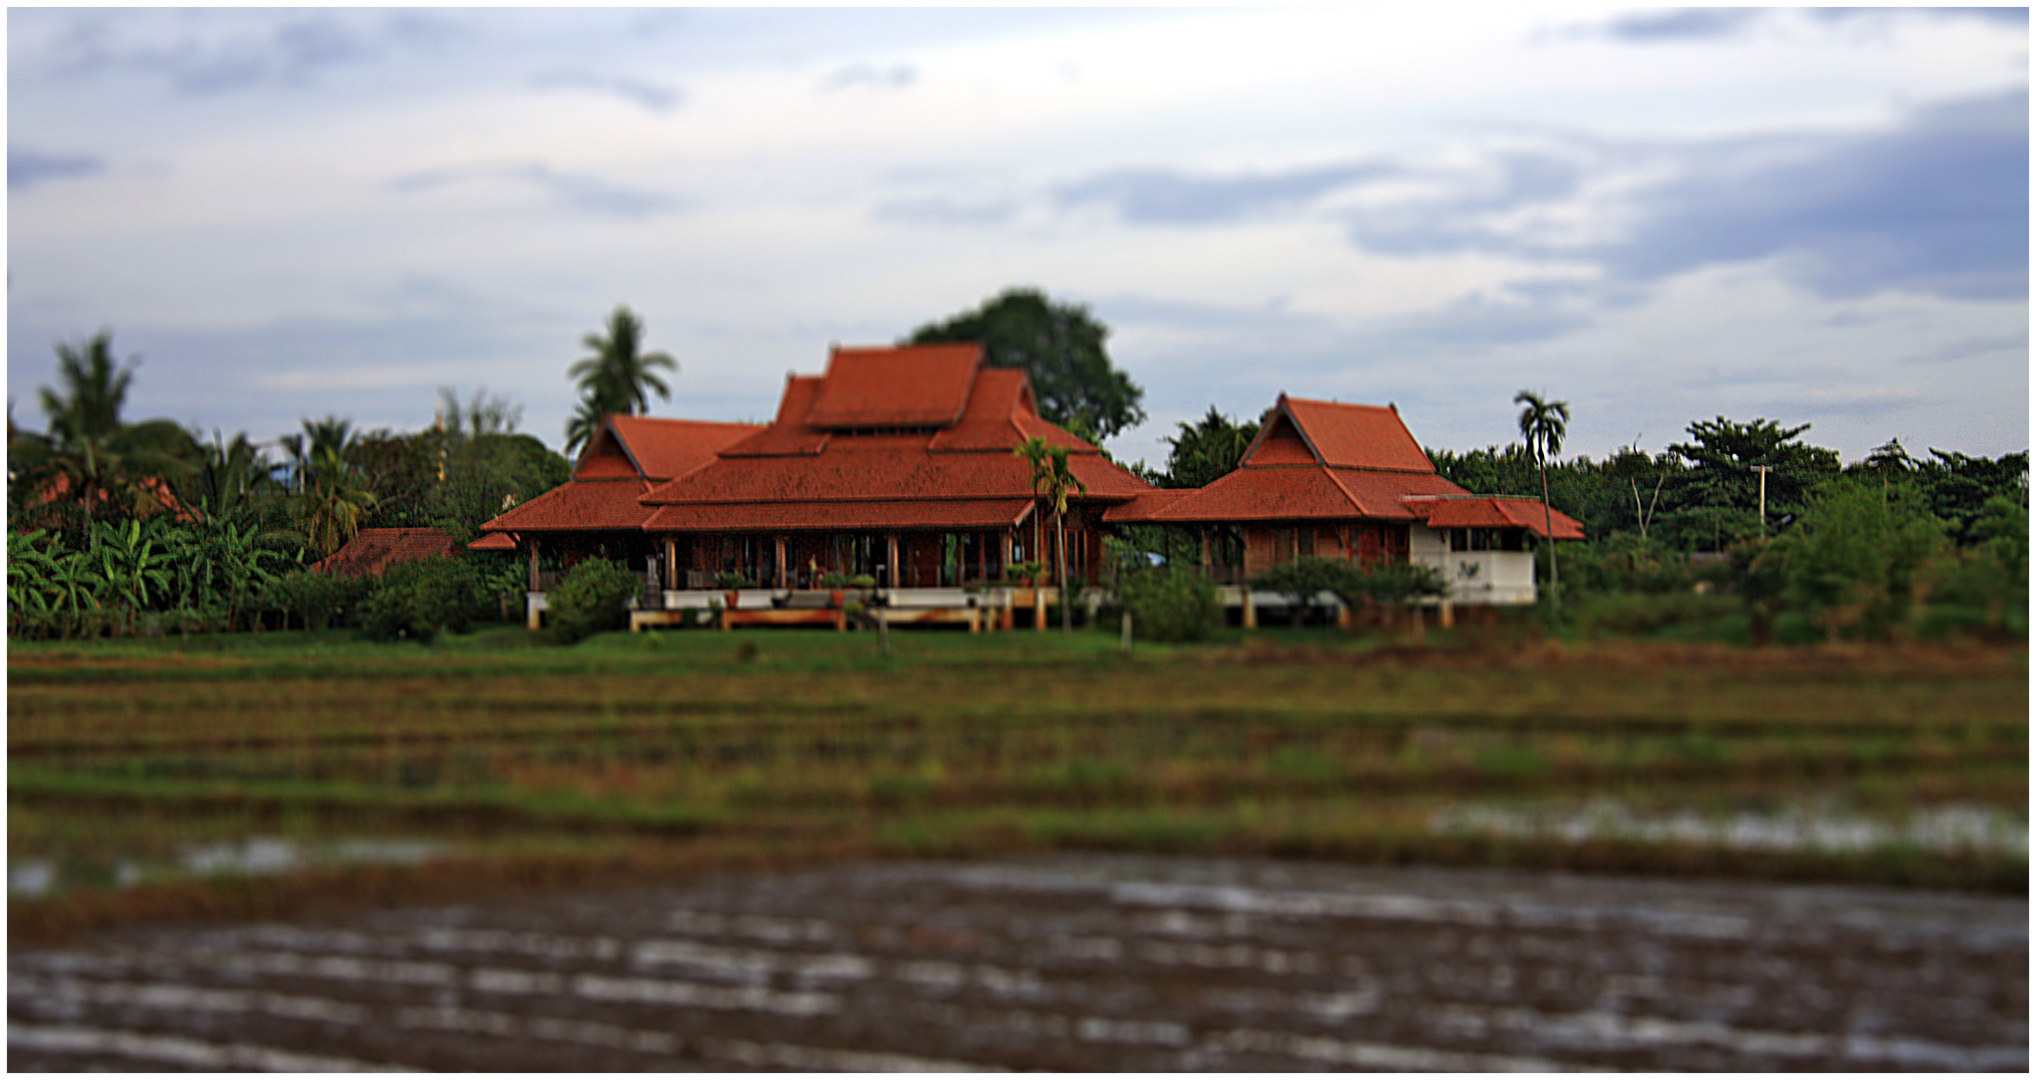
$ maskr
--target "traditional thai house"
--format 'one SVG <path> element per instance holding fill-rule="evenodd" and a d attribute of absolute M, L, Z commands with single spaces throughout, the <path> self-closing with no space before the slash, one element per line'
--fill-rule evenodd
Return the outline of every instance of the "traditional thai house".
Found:
<path fill-rule="evenodd" d="M 955 588 L 969 580 L 998 580 L 1014 562 L 1044 561 L 1049 527 L 1033 488 L 1031 467 L 1013 453 L 1019 442 L 1035 436 L 1069 451 L 1069 468 L 1086 488 L 1072 497 L 1066 523 L 1069 576 L 1093 582 L 1101 571 L 1101 512 L 1150 489 L 1144 481 L 1104 458 L 1096 447 L 1040 418 L 1023 372 L 988 367 L 975 344 L 834 350 L 822 376 L 789 376 L 776 418 L 768 427 L 721 449 L 712 462 L 650 489 L 641 500 L 650 511 L 642 527 L 665 545 L 669 589 L 708 587 L 717 574 L 733 573 L 765 587 L 808 590 L 828 575 L 869 575 L 886 589 Z"/>
<path fill-rule="evenodd" d="M 1239 468 L 1199 490 L 1160 490 L 1107 459 L 1097 447 L 1041 418 L 1024 372 L 989 367 L 975 344 L 834 349 L 822 375 L 789 375 L 774 421 L 762 426 L 611 416 L 581 456 L 570 482 L 488 522 L 478 548 L 517 549 L 529 560 L 532 623 L 557 572 L 588 556 L 624 561 L 645 575 L 645 608 L 702 613 L 756 605 L 755 621 L 800 621 L 801 596 L 839 587 L 842 578 L 868 576 L 893 616 L 917 609 L 931 622 L 961 615 L 980 628 L 982 608 L 1002 604 L 1008 626 L 1011 592 L 984 584 L 1008 581 L 1016 565 L 1057 588 L 1054 523 L 1016 446 L 1034 437 L 1067 451 L 1069 469 L 1079 482 L 1064 520 L 1069 580 L 1094 585 L 1105 577 L 1102 539 L 1129 526 L 1156 526 L 1196 537 L 1197 566 L 1226 585 L 1231 604 L 1252 605 L 1241 584 L 1265 568 L 1308 554 L 1372 563 L 1416 559 L 1443 570 L 1456 603 L 1521 604 L 1534 600 L 1532 542 L 1548 532 L 1538 501 L 1473 495 L 1439 476 L 1394 409 L 1280 397 Z M 1553 514 L 1555 539 L 1581 538 L 1576 521 Z"/>
<path fill-rule="evenodd" d="M 1315 401 L 1281 395 L 1237 469 L 1198 490 L 1154 490 L 1104 512 L 1108 526 L 1152 525 L 1193 533 L 1203 571 L 1226 583 L 1240 583 L 1274 565 L 1307 555 L 1351 560 L 1363 565 L 1412 559 L 1438 568 L 1450 583 L 1450 601 L 1489 604 L 1531 603 L 1535 597 L 1530 535 L 1545 538 L 1548 529 L 1538 500 L 1473 495 L 1439 475 L 1394 408 Z M 1552 515 L 1556 539 L 1582 539 L 1581 525 L 1559 512 Z"/>
<path fill-rule="evenodd" d="M 976 344 L 835 349 L 821 376 L 790 375 L 774 421 L 763 427 L 612 417 L 581 458 L 571 482 L 485 523 L 485 530 L 509 535 L 532 560 L 532 593 L 541 593 L 553 580 L 546 571 L 591 555 L 626 560 L 684 606 L 705 604 L 731 580 L 778 592 L 817 589 L 833 575 L 870 577 L 887 593 L 958 589 L 968 583 L 1000 580 L 1017 563 L 1053 564 L 1054 525 L 1034 489 L 1031 466 L 1013 450 L 1033 436 L 1068 451 L 1070 471 L 1080 483 L 1064 521 L 1069 577 L 1095 583 L 1102 572 L 1102 512 L 1152 489 L 1145 481 L 1106 459 L 1095 446 L 1040 418 L 1024 372 L 987 367 Z M 1054 578 L 1052 565 L 1034 574 Z"/>

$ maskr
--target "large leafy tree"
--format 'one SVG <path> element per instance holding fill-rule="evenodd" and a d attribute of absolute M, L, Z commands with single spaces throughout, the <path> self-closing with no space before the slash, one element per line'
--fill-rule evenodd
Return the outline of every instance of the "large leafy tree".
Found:
<path fill-rule="evenodd" d="M 1064 522 L 1070 494 L 1087 491 L 1085 485 L 1070 471 L 1068 447 L 1049 445 L 1042 437 L 1033 436 L 1020 443 L 1014 450 L 1015 455 L 1025 460 L 1031 470 L 1032 486 L 1036 495 L 1045 499 L 1054 516 L 1057 538 L 1058 580 L 1062 589 L 1061 608 L 1064 633 L 1071 631 L 1071 593 L 1068 588 L 1067 563 Z"/>
<path fill-rule="evenodd" d="M 677 373 L 678 363 L 666 353 L 643 351 L 644 322 L 625 306 L 618 306 L 609 318 L 604 333 L 587 334 L 582 343 L 593 353 L 567 368 L 581 395 L 576 411 L 568 424 L 566 449 L 569 454 L 593 438 L 605 416 L 616 413 L 636 415 L 648 411 L 650 393 L 669 401 L 670 387 L 657 373 L 660 369 Z"/>
<path fill-rule="evenodd" d="M 1237 469 L 1244 453 L 1258 433 L 1260 425 L 1254 421 L 1241 423 L 1222 415 L 1213 404 L 1206 415 L 1194 424 L 1180 422 L 1178 435 L 1166 438 L 1170 448 L 1166 470 L 1160 485 L 1171 488 L 1199 488 Z"/>
<path fill-rule="evenodd" d="M 1823 481 L 1840 473 L 1838 452 L 1806 444 L 1799 438 L 1811 425 L 1786 427 L 1765 418 L 1742 424 L 1720 416 L 1711 421 L 1697 421 L 1688 426 L 1691 442 L 1671 444 L 1667 449 L 1689 462 L 1688 470 L 1675 478 L 1673 490 L 1665 493 L 1685 543 L 1703 543 L 1706 532 L 1714 544 L 1761 534 L 1766 524 L 1758 519 L 1762 467 L 1766 468 L 1766 513 L 1770 519 L 1802 514 L 1812 490 Z"/>
<path fill-rule="evenodd" d="M 1944 546 L 1943 526 L 1912 489 L 1843 478 L 1829 481 L 1812 495 L 1800 523 L 1773 542 L 1766 556 L 1781 564 L 1790 597 L 1835 641 L 1843 632 L 1856 627 L 1873 637 L 1886 637 L 1908 622 L 1927 586 L 1928 570 Z"/>
<path fill-rule="evenodd" d="M 1980 523 L 1990 512 L 1990 503 L 2001 498 L 2026 508 L 2028 501 L 2029 455 L 2027 450 L 1992 459 L 1931 448 L 1929 459 L 1917 462 L 1911 477 L 1923 490 L 1934 514 L 1946 521 L 1951 537 L 1963 548 L 1983 541 Z"/>
<path fill-rule="evenodd" d="M 1104 343 L 1109 331 L 1081 305 L 1055 303 L 1039 290 L 1015 287 L 1000 294 L 976 309 L 917 328 L 907 340 L 909 344 L 981 343 L 990 366 L 1026 370 L 1043 417 L 1091 440 L 1107 439 L 1143 420 L 1142 389 L 1111 365 Z"/>

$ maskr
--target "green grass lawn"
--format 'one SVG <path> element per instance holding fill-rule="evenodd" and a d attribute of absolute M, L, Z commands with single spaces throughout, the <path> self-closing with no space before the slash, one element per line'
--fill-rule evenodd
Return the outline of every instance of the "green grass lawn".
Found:
<path fill-rule="evenodd" d="M 10 903 L 15 928 L 31 933 L 123 909 L 118 896 L 179 895 L 206 911 L 251 888 L 246 879 L 189 880 L 192 846 L 258 836 L 312 845 L 371 838 L 417 840 L 443 856 L 423 867 L 304 866 L 264 888 L 345 891 L 348 880 L 402 881 L 457 864 L 468 882 L 629 866 L 642 873 L 776 852 L 787 857 L 978 854 L 1077 847 L 1895 883 L 2027 891 L 2027 650 L 1981 646 L 1738 650 L 1712 645 L 1550 644 L 1483 632 L 1355 640 L 1318 628 L 1274 628 L 1198 646 L 1118 648 L 1114 634 L 895 632 L 885 656 L 872 635 L 795 630 L 604 635 L 567 649 L 504 627 L 427 646 L 369 644 L 335 632 L 18 644 L 9 651 L 9 866 L 53 867 L 54 886 Z M 1829 843 L 1833 821 L 1865 842 Z"/>

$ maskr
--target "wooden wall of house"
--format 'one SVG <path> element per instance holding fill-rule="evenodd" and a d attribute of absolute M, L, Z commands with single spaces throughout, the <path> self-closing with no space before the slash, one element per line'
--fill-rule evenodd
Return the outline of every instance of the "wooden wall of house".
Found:
<path fill-rule="evenodd" d="M 1383 561 L 1404 562 L 1409 558 L 1410 538 L 1408 525 L 1368 523 L 1270 523 L 1244 525 L 1241 530 L 1244 542 L 1244 574 L 1248 577 L 1298 557 L 1309 556 L 1356 561 L 1363 566 L 1373 566 Z"/>

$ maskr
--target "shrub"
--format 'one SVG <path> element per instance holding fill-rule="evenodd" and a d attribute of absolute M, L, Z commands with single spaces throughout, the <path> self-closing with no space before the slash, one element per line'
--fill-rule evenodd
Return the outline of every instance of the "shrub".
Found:
<path fill-rule="evenodd" d="M 1378 563 L 1368 568 L 1359 568 L 1349 563 L 1341 564 L 1350 568 L 1339 575 L 1341 580 L 1330 588 L 1346 603 L 1354 605 L 1364 600 L 1392 604 L 1404 604 L 1447 595 L 1447 581 L 1442 572 L 1430 566 L 1409 562 Z"/>
<path fill-rule="evenodd" d="M 1287 597 L 1296 609 L 1305 612 L 1316 604 L 1320 593 L 1328 592 L 1341 596 L 1344 590 L 1353 588 L 1357 568 L 1348 562 L 1313 556 L 1303 556 L 1287 562 L 1278 564 L 1254 576 L 1249 583 L 1252 589 L 1280 593 Z"/>
<path fill-rule="evenodd" d="M 296 617 L 307 629 L 321 630 L 353 614 L 375 585 L 371 579 L 339 577 L 299 568 L 270 581 L 259 594 L 262 606 Z"/>
<path fill-rule="evenodd" d="M 1643 636 L 1656 634 L 1670 627 L 1700 629 L 1712 626 L 1742 610 L 1740 600 L 1727 595 L 1713 594 L 1705 595 L 1687 591 L 1673 593 L 1612 593 L 1589 597 L 1576 608 L 1574 615 L 1578 625 L 1588 633 Z"/>
<path fill-rule="evenodd" d="M 409 639 L 430 642 L 442 631 L 464 632 L 476 616 L 485 611 L 491 599 L 477 569 L 468 561 L 451 557 L 437 557 L 392 566 L 377 579 L 367 600 L 359 606 L 359 620 L 366 633 L 375 640 Z"/>
<path fill-rule="evenodd" d="M 1409 562 L 1384 562 L 1365 567 L 1343 560 L 1308 556 L 1273 567 L 1251 579 L 1251 587 L 1285 594 L 1298 606 L 1312 605 L 1321 592 L 1330 592 L 1352 608 L 1370 604 L 1406 604 L 1446 594 L 1447 582 L 1441 572 L 1430 566 Z"/>
<path fill-rule="evenodd" d="M 1206 578 L 1194 573 L 1155 569 L 1121 575 L 1116 584 L 1117 598 L 1133 619 L 1134 635 L 1144 640 L 1165 643 L 1193 642 L 1207 639 L 1220 620 L 1221 608 L 1216 586 Z"/>
<path fill-rule="evenodd" d="M 1565 544 L 1561 556 L 1562 585 L 1566 598 L 1599 593 L 1669 593 L 1687 590 L 1693 582 L 1688 556 L 1657 540 L 1643 540 L 1632 533 L 1620 533 L 1601 540 Z"/>
<path fill-rule="evenodd" d="M 599 559 L 586 559 L 574 567 L 547 595 L 547 619 L 557 640 L 566 644 L 574 643 L 600 631 L 618 629 L 628 625 L 627 601 L 643 586 L 642 577 L 619 564 Z"/>

